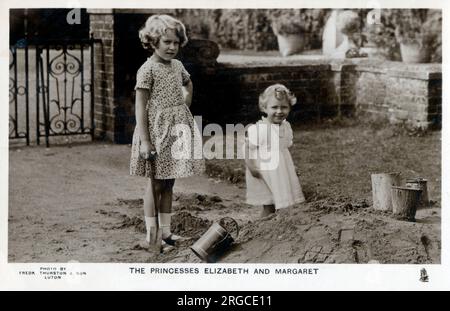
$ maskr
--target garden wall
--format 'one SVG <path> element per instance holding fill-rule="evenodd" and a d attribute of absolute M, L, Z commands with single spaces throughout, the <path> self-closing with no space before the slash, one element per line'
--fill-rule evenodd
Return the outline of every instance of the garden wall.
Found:
<path fill-rule="evenodd" d="M 274 83 L 283 83 L 293 91 L 298 98 L 298 103 L 294 108 L 290 118 L 293 123 L 311 120 L 319 120 L 324 117 L 343 115 L 375 118 L 425 128 L 441 128 L 442 76 L 440 64 L 421 64 L 413 65 L 404 63 L 362 59 L 332 60 L 319 55 L 298 55 L 286 58 L 267 56 L 221 55 L 216 62 L 217 52 L 213 47 L 215 43 L 210 42 L 206 50 L 201 46 L 187 46 L 181 58 L 191 75 L 194 85 L 194 95 L 192 109 L 193 114 L 202 116 L 204 125 L 210 122 L 223 123 L 252 122 L 261 117 L 257 107 L 258 95 L 268 86 Z M 132 22 L 142 25 L 147 15 L 122 10 L 120 13 L 113 10 L 90 10 L 90 30 L 94 37 L 102 40 L 102 44 L 95 47 L 95 137 L 129 144 L 135 124 L 134 101 L 134 88 L 136 71 L 148 56 L 141 46 L 134 26 Z M 215 57 L 211 60 L 195 59 L 196 54 Z M 158 13 L 173 13 L 162 10 Z"/>
<path fill-rule="evenodd" d="M 258 96 L 267 87 L 276 83 L 283 83 L 298 97 L 298 104 L 294 106 L 289 118 L 293 121 L 307 120 L 336 115 L 338 110 L 337 104 L 333 99 L 333 88 L 331 84 L 331 73 L 328 64 L 309 62 L 292 63 L 272 62 L 266 62 L 259 64 L 236 61 L 237 62 L 218 63 L 214 73 L 206 79 L 200 79 L 196 86 L 196 92 L 199 96 L 194 103 L 199 113 L 210 122 L 221 123 L 232 123 L 241 122 L 245 123 L 252 122 L 260 118 L 260 113 L 258 109 Z M 207 86 L 203 87 L 206 81 Z"/>
<path fill-rule="evenodd" d="M 244 122 L 254 121 L 260 116 L 257 106 L 258 94 L 273 83 L 283 83 L 297 95 L 299 104 L 295 106 L 290 117 L 293 122 L 309 120 L 338 115 L 365 117 L 377 120 L 388 120 L 392 123 L 404 123 L 409 126 L 423 128 L 441 128 L 441 93 L 442 77 L 440 64 L 412 64 L 364 59 L 344 60 L 326 59 L 318 55 L 316 60 L 311 56 L 298 56 L 288 59 L 276 58 L 260 60 L 253 58 L 223 56 L 219 58 L 219 63 L 214 77 L 208 78 L 208 89 L 215 93 L 209 94 L 210 101 L 203 110 L 211 116 L 211 121 Z M 215 118 L 213 116 L 216 111 L 220 111 Z"/>
<path fill-rule="evenodd" d="M 440 128 L 442 120 L 442 69 L 440 64 L 408 64 L 397 62 L 379 62 L 373 61 L 356 65 L 354 69 L 357 77 L 356 82 L 353 86 L 355 94 L 355 111 L 361 115 L 367 115 L 377 118 L 387 119 L 392 123 L 404 123 L 412 127 L 425 129 L 430 128 Z"/>

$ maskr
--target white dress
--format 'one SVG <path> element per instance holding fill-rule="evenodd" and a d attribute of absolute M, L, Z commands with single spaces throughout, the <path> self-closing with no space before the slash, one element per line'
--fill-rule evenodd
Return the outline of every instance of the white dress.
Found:
<path fill-rule="evenodd" d="M 284 208 L 299 203 L 304 202 L 305 200 L 288 147 L 292 146 L 293 142 L 293 134 L 292 129 L 288 121 L 284 121 L 279 125 L 269 123 L 266 118 L 263 118 L 255 124 L 250 126 L 247 131 L 248 136 L 245 144 L 249 147 L 247 151 L 250 158 L 257 159 L 256 164 L 263 179 L 253 177 L 247 167 L 246 170 L 247 203 L 253 205 L 267 205 L 274 204 L 276 209 Z"/>

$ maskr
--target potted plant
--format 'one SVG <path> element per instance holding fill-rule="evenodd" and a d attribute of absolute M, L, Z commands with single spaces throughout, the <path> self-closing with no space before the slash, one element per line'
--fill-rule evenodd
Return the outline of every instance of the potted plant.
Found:
<path fill-rule="evenodd" d="M 427 10 L 419 9 L 417 10 L 409 9 L 399 10 L 397 14 L 397 19 L 395 31 L 395 36 L 400 45 L 401 56 L 404 62 L 415 63 L 419 63 L 428 62 L 430 57 L 430 51 L 429 47 L 430 43 L 430 37 L 429 24 L 426 20 L 427 16 Z"/>
<path fill-rule="evenodd" d="M 379 21 L 375 23 L 366 23 L 364 31 L 364 35 L 366 42 L 365 47 L 370 47 L 376 49 L 376 55 L 389 60 L 411 62 L 424 62 L 428 61 L 437 62 L 441 62 L 442 56 L 442 51 L 441 47 L 442 43 L 442 11 L 429 9 L 385 9 L 380 11 L 381 15 Z"/>
<path fill-rule="evenodd" d="M 429 46 L 430 54 L 430 62 L 442 62 L 442 11 L 437 9 L 429 9 L 427 13 L 427 19 L 424 26 L 425 31 L 427 40 L 427 45 Z"/>
<path fill-rule="evenodd" d="M 388 60 L 401 60 L 399 45 L 395 36 L 395 26 L 392 22 L 392 10 L 382 10 L 379 22 L 366 23 L 363 32 L 364 49 L 369 55 L 369 57 L 375 57 Z"/>
<path fill-rule="evenodd" d="M 310 46 L 316 35 L 320 39 L 323 25 L 324 16 L 326 12 L 324 10 L 314 9 L 277 9 L 275 10 L 270 10 L 270 14 L 271 26 L 277 38 L 279 50 L 282 56 L 286 56 L 298 53 L 304 50 L 306 46 Z"/>

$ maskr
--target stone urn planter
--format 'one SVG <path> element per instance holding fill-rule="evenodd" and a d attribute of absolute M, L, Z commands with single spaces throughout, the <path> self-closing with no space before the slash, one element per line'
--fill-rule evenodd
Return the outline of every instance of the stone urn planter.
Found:
<path fill-rule="evenodd" d="M 439 20 L 439 17 L 435 18 L 429 14 L 431 11 L 424 14 L 424 10 L 407 9 L 399 11 L 396 20 L 395 37 L 400 46 L 400 53 L 403 62 L 410 63 L 429 63 L 431 56 L 431 52 L 439 41 L 438 39 L 442 30 L 442 24 Z"/>
<path fill-rule="evenodd" d="M 403 62 L 408 63 L 424 63 L 429 62 L 430 57 L 430 53 L 428 49 L 426 47 L 422 46 L 418 43 L 413 42 L 415 43 L 400 43 L 400 49 L 402 60 Z"/>
<path fill-rule="evenodd" d="M 310 48 L 311 42 L 317 41 L 316 35 L 321 31 L 325 16 L 322 10 L 312 9 L 269 9 L 267 15 L 270 21 L 270 25 L 274 34 L 277 38 L 279 51 L 282 56 L 286 56 L 299 53 Z"/>
<path fill-rule="evenodd" d="M 284 57 L 302 52 L 304 50 L 306 43 L 306 36 L 305 36 L 301 34 L 277 34 L 277 40 L 280 54 Z"/>

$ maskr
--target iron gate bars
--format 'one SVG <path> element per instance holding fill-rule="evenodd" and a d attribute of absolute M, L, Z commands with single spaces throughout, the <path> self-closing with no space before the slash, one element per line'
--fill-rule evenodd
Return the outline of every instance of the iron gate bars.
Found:
<path fill-rule="evenodd" d="M 9 105 L 10 109 L 9 118 L 9 139 L 19 139 L 26 138 L 26 143 L 28 146 L 30 141 L 29 128 L 29 80 L 28 73 L 29 75 L 28 64 L 28 45 L 23 46 L 23 40 L 14 46 L 10 46 L 9 55 L 10 53 L 9 74 L 10 72 L 9 81 Z M 25 62 L 24 66 L 25 80 L 24 78 L 25 85 L 19 85 L 18 64 L 18 60 L 17 49 L 21 47 L 25 47 L 24 51 L 25 53 Z M 23 118 L 23 113 L 21 113 L 19 105 L 19 96 L 25 96 L 25 131 L 20 127 L 21 121 Z"/>
<path fill-rule="evenodd" d="M 40 69 L 36 71 L 37 89 L 37 102 L 38 106 L 42 96 L 42 102 L 43 122 L 40 121 L 40 110 L 37 110 L 37 142 L 40 143 L 40 137 L 45 136 L 47 147 L 49 137 L 53 136 L 90 134 L 93 139 L 94 131 L 94 118 L 93 114 L 94 92 L 93 85 L 94 40 L 62 41 L 54 42 L 36 43 L 36 68 Z M 86 66 L 84 54 L 86 48 L 90 49 L 90 70 L 86 70 Z M 90 82 L 85 81 L 85 71 L 90 72 Z M 85 105 L 86 101 L 91 105 Z"/>
<path fill-rule="evenodd" d="M 36 139 L 36 142 L 39 146 L 41 137 L 45 137 L 45 143 L 49 147 L 49 137 L 54 136 L 83 135 L 90 135 L 93 139 L 94 131 L 94 44 L 102 41 L 91 38 L 84 40 L 51 40 L 33 39 L 29 40 L 23 39 L 10 48 L 10 96 L 9 135 L 10 139 L 25 138 L 28 146 L 30 142 L 30 135 Z M 24 69 L 20 68 L 18 74 L 18 49 L 25 54 L 24 61 Z M 18 100 L 18 96 L 25 96 L 25 110 Z M 31 58 L 35 55 L 34 66 L 29 64 L 29 53 Z M 25 82 L 24 86 L 19 85 L 19 75 Z M 30 99 L 35 101 L 31 110 L 29 103 Z M 30 125 L 35 128 L 35 135 L 30 130 Z M 34 86 L 35 94 L 29 92 Z M 25 130 L 23 124 L 25 120 Z"/>

